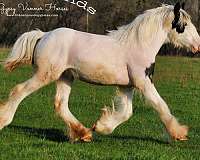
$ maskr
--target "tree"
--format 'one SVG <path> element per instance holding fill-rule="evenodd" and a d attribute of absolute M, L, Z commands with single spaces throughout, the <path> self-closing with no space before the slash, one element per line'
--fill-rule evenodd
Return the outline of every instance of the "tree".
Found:
<path fill-rule="evenodd" d="M 199 0 L 187 0 L 185 7 L 189 14 L 191 15 L 193 22 L 194 23 L 197 25 L 200 19 L 199 18 L 199 4 L 200 6 Z"/>

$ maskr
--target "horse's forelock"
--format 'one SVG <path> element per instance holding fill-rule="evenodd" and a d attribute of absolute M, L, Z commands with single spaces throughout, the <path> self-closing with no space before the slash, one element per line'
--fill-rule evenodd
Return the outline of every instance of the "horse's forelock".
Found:
<path fill-rule="evenodd" d="M 185 10 L 181 10 L 182 20 L 182 21 L 187 22 L 191 21 L 191 17 Z"/>

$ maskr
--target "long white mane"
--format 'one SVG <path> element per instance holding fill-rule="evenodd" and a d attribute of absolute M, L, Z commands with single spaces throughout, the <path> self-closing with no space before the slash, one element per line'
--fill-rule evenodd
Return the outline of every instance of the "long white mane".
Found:
<path fill-rule="evenodd" d="M 146 11 L 142 14 L 140 15 L 132 22 L 130 24 L 119 27 L 118 28 L 117 30 L 109 31 L 108 35 L 116 39 L 121 43 L 131 43 L 131 45 L 136 44 L 134 45 L 144 44 L 142 45 L 147 45 L 159 34 L 157 34 L 160 29 L 162 29 L 165 24 L 167 20 L 171 20 L 170 25 L 174 17 L 174 6 L 170 5 L 162 5 L 162 7 L 160 7 L 152 9 Z M 183 20 L 186 21 L 190 20 L 190 16 L 183 10 L 181 10 L 181 15 Z"/>

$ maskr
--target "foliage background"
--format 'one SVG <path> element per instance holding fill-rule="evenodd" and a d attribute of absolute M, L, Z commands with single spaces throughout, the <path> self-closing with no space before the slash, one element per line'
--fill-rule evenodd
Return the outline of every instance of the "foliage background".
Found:
<path fill-rule="evenodd" d="M 34 17 L 12 17 L 0 16 L 0 46 L 11 46 L 22 33 L 38 28 L 44 31 L 49 31 L 61 27 L 68 27 L 79 30 L 83 31 L 87 31 L 87 12 L 82 9 L 63 0 L 15 0 L 17 1 L 9 0 L 0 0 L 0 3 L 3 3 L 7 6 L 12 7 L 16 7 L 20 3 L 24 3 L 28 2 L 30 7 L 35 7 L 44 6 L 44 4 L 51 3 L 57 4 L 58 7 L 68 7 L 69 11 L 65 12 L 60 11 L 58 17 L 40 17 L 42 18 Z M 100 0 L 87 0 L 88 4 L 88 7 L 91 6 L 97 10 L 96 15 L 89 15 L 89 22 L 88 31 L 92 33 L 102 34 L 106 34 L 106 30 L 112 30 L 116 28 L 116 26 L 120 26 L 131 22 L 136 16 L 140 14 L 147 9 L 148 9 L 160 6 L 162 3 L 169 4 L 174 4 L 178 1 L 174 0 L 156 0 L 158 1 L 150 0 Z M 186 0 L 186 9 L 189 13 L 198 30 L 200 30 L 199 23 L 200 23 L 199 12 L 200 3 L 199 0 Z M 186 51 L 182 50 L 175 50 L 171 45 L 166 45 L 161 48 L 160 54 L 165 55 L 172 55 L 176 54 L 187 55 L 192 55 Z"/>

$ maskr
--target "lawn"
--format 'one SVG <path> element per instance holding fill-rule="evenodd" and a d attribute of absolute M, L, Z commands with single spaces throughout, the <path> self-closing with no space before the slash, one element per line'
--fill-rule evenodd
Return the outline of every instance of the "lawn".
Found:
<path fill-rule="evenodd" d="M 143 97 L 137 92 L 135 92 L 133 103 L 134 107 L 134 113 L 131 119 L 116 129 L 112 135 L 105 136 L 94 134 L 94 141 L 90 143 L 77 143 L 73 144 L 69 143 L 65 133 L 66 128 L 63 122 L 57 116 L 54 111 L 54 107 L 55 84 L 52 84 L 27 97 L 20 106 L 11 125 L 3 129 L 0 133 L 0 160 L 20 160 L 24 159 L 47 160 L 70 160 L 87 159 L 91 160 L 96 159 L 112 159 L 161 160 L 195 160 L 200 159 L 200 74 L 200 59 L 193 58 L 171 57 L 158 57 L 157 60 L 154 78 L 154 82 L 159 92 L 169 105 L 173 113 L 181 122 L 190 126 L 189 141 L 179 142 L 172 141 L 167 135 L 163 126 L 160 121 L 156 112 L 145 102 Z M 70 107 L 75 116 L 88 127 L 91 127 L 93 123 L 97 120 L 100 114 L 100 110 L 105 104 L 109 105 L 114 94 L 115 87 L 109 87 L 95 86 L 76 81 L 73 87 L 70 99 Z M 31 67 L 26 66 L 18 69 L 11 73 L 6 72 L 0 66 L 0 100 L 5 100 L 7 97 L 11 88 L 17 84 L 26 80 L 33 74 Z M 7 51 L 1 51 L 0 60 L 4 58 Z"/>

